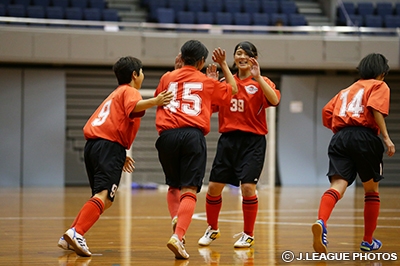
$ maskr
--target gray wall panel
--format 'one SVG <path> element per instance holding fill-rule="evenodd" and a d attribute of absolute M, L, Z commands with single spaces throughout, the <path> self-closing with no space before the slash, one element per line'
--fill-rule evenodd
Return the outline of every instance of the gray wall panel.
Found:
<path fill-rule="evenodd" d="M 17 69 L 7 69 L 1 68 L 0 71 L 0 134 L 1 139 L 0 144 L 0 187 L 17 187 L 20 185 L 21 163 L 21 121 L 22 113 L 21 109 L 22 81 L 21 70 Z"/>
<path fill-rule="evenodd" d="M 43 70 L 31 70 L 29 69 L 24 71 L 23 118 L 23 167 L 22 182 L 23 186 L 64 186 L 64 154 L 65 132 L 65 79 L 63 71 Z"/>

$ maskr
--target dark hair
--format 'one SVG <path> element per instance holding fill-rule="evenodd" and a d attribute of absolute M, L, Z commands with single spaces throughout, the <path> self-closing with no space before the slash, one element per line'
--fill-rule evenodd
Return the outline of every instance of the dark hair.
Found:
<path fill-rule="evenodd" d="M 239 48 L 245 51 L 246 54 L 250 57 L 256 57 L 258 56 L 258 52 L 256 47 L 255 46 L 255 45 L 248 41 L 243 41 L 236 45 L 234 49 L 234 54 L 233 52 L 234 56 L 236 52 Z M 236 66 L 234 62 L 233 64 L 233 68 L 236 68 Z"/>
<path fill-rule="evenodd" d="M 125 84 L 129 84 L 132 80 L 132 75 L 134 71 L 138 76 L 140 73 L 140 69 L 142 69 L 142 62 L 138 59 L 134 57 L 130 56 L 125 56 L 127 57 L 122 57 L 114 64 L 113 69 L 119 85 Z"/>
<path fill-rule="evenodd" d="M 357 68 L 359 75 L 362 79 L 374 79 L 378 77 L 378 76 L 382 74 L 387 75 L 388 71 L 389 71 L 388 60 L 382 54 L 376 53 L 371 53 L 363 58 L 360 62 Z"/>
<path fill-rule="evenodd" d="M 194 66 L 202 59 L 206 60 L 208 55 L 208 50 L 205 46 L 204 44 L 197 40 L 188 40 L 181 48 L 181 57 L 185 65 L 189 65 Z"/>

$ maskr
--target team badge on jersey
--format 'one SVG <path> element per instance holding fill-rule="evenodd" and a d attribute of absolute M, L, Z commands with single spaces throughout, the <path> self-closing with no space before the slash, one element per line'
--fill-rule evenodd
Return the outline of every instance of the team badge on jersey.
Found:
<path fill-rule="evenodd" d="M 248 94 L 255 94 L 258 90 L 258 88 L 256 86 L 252 85 L 247 85 L 249 86 L 245 86 L 245 90 L 246 90 Z"/>

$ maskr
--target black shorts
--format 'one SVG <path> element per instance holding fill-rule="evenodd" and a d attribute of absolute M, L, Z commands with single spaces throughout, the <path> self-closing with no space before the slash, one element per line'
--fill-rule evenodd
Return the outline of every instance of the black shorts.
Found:
<path fill-rule="evenodd" d="M 126 150 L 121 144 L 102 139 L 93 139 L 86 142 L 84 150 L 84 159 L 87 173 L 91 189 L 92 189 L 92 196 L 104 190 L 108 190 L 108 198 L 113 201 L 120 182 L 122 171 L 126 157 Z"/>
<path fill-rule="evenodd" d="M 169 186 L 179 188 L 192 186 L 198 188 L 197 192 L 200 192 L 205 173 L 207 153 L 206 142 L 205 138 L 201 130 L 194 128 L 179 128 L 177 129 L 171 129 L 162 132 L 157 140 L 155 145 L 158 151 L 158 156 L 164 172 L 166 184 Z"/>
<path fill-rule="evenodd" d="M 383 179 L 382 173 L 383 171 L 383 159 L 384 147 L 381 140 L 371 129 L 363 127 L 346 127 L 333 135 L 328 148 L 329 166 L 329 170 L 327 174 L 330 180 L 333 175 L 338 175 L 347 181 L 349 186 L 355 181 L 357 174 L 358 174 L 362 182 L 366 182 L 372 179 L 377 182 Z"/>
<path fill-rule="evenodd" d="M 252 183 L 257 184 L 261 174 L 264 164 L 266 149 L 266 140 L 265 135 L 258 135 L 251 133 L 239 131 L 235 131 L 227 133 L 223 133 L 218 140 L 217 150 L 210 175 L 210 181 L 234 185 L 234 186 L 238 186 L 242 183 Z"/>

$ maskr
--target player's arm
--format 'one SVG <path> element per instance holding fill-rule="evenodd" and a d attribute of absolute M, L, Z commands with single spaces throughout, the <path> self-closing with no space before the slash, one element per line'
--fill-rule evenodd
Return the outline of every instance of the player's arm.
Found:
<path fill-rule="evenodd" d="M 213 52 L 212 58 L 214 62 L 218 63 L 220 66 L 226 80 L 226 82 L 232 86 L 232 95 L 236 95 L 238 91 L 236 83 L 232 74 L 226 61 L 226 51 L 220 48 L 216 48 Z"/>
<path fill-rule="evenodd" d="M 170 91 L 163 91 L 160 93 L 155 97 L 143 100 L 139 100 L 136 105 L 132 113 L 135 113 L 143 111 L 154 106 L 161 106 L 166 105 L 172 100 L 173 96 L 172 92 Z"/>
<path fill-rule="evenodd" d="M 279 104 L 279 98 L 277 94 L 273 88 L 267 83 L 261 75 L 261 73 L 258 61 L 254 58 L 248 58 L 251 63 L 250 71 L 255 80 L 258 82 L 263 92 L 269 103 L 275 106 Z"/>
<path fill-rule="evenodd" d="M 384 142 L 387 148 L 387 155 L 391 157 L 392 156 L 394 155 L 395 151 L 395 146 L 393 142 L 392 142 L 388 133 L 385 121 L 383 114 L 378 111 L 374 109 L 372 109 L 374 116 L 375 120 L 377 124 L 380 129 L 382 136 Z"/>

